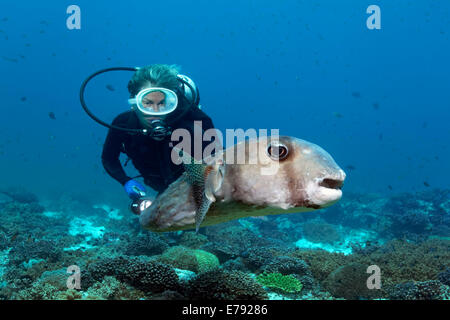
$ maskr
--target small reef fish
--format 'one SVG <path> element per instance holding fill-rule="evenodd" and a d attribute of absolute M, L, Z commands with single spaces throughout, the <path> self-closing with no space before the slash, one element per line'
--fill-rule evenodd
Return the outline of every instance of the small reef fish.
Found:
<path fill-rule="evenodd" d="M 163 192 L 157 196 L 152 205 L 143 211 L 140 216 L 140 224 L 145 229 L 160 232 L 194 229 L 246 217 L 310 211 L 327 207 L 337 202 L 343 196 L 341 191 L 346 175 L 327 152 L 315 144 L 292 137 L 282 136 L 275 140 L 270 137 L 246 140 L 228 148 L 215 155 L 215 161 L 205 161 L 199 164 L 187 161 L 185 172 Z M 239 150 L 244 150 L 245 163 L 241 164 L 229 163 L 226 154 L 236 155 Z M 278 169 L 270 172 L 274 167 Z"/>

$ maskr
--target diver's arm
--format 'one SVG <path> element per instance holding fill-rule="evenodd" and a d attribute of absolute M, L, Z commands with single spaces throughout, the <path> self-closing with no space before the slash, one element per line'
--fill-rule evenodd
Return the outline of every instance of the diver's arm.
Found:
<path fill-rule="evenodd" d="M 123 133 L 113 129 L 109 129 L 109 131 L 104 144 L 102 154 L 102 163 L 104 168 L 109 175 L 123 185 L 132 178 L 127 176 L 121 164 L 120 159 L 121 148 L 123 137 Z"/>

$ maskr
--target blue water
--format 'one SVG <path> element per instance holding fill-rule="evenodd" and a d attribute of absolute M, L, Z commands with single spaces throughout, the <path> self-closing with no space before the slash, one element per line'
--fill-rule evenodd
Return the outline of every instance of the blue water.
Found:
<path fill-rule="evenodd" d="M 386 199 L 397 194 L 448 188 L 450 165 L 450 60 L 450 2 L 446 0 L 355 1 L 351 0 L 272 1 L 262 0 L 130 1 L 22 1 L 2 0 L 0 7 L 0 112 L 0 187 L 19 186 L 37 195 L 39 199 L 54 201 L 70 197 L 122 207 L 130 202 L 121 185 L 105 173 L 100 158 L 107 129 L 97 124 L 84 113 L 79 103 L 79 88 L 84 78 L 99 69 L 118 66 L 144 66 L 156 63 L 180 65 L 182 72 L 194 79 L 200 90 L 202 108 L 211 117 L 217 129 L 279 129 L 280 134 L 293 136 L 318 144 L 330 153 L 347 174 L 344 189 L 344 202 L 347 194 L 375 194 Z M 87 87 L 86 98 L 91 111 L 108 123 L 118 114 L 128 109 L 127 85 L 132 72 L 114 72 L 100 76 Z M 67 7 L 76 3 L 81 9 L 81 30 L 70 30 L 66 27 Z M 381 9 L 381 30 L 368 30 L 366 7 L 376 3 Z M 442 203 L 436 192 L 433 211 Z M 433 232 L 429 233 L 446 237 L 446 232 Z M 128 175 L 133 177 L 133 169 L 127 166 Z M 109 84 L 116 90 L 107 90 Z"/>
<path fill-rule="evenodd" d="M 114 193 L 114 199 L 121 194 L 121 186 L 104 174 L 100 160 L 101 147 L 107 130 L 91 120 L 81 109 L 78 98 L 79 86 L 85 77 L 98 69 L 113 66 L 142 66 L 154 63 L 174 63 L 195 80 L 201 91 L 202 105 L 219 129 L 236 128 L 280 128 L 280 134 L 296 136 L 318 144 L 327 150 L 343 168 L 352 165 L 354 170 L 347 170 L 346 190 L 366 192 L 384 192 L 405 191 L 426 189 L 425 181 L 432 187 L 447 187 L 450 169 L 448 111 L 450 98 L 449 71 L 449 2 L 441 1 L 376 1 L 381 9 L 381 30 L 368 30 L 366 9 L 370 2 L 338 1 L 240 1 L 238 5 L 225 1 L 133 1 L 113 4 L 109 1 L 77 1 L 81 11 L 81 30 L 68 30 L 66 8 L 72 3 L 1 1 L 0 38 L 1 56 L 18 61 L 1 59 L 0 93 L 3 98 L 1 124 L 0 160 L 2 183 L 24 185 L 41 195 L 51 196 L 70 189 L 90 194 L 100 186 L 105 194 Z M 106 75 L 90 86 L 86 96 L 93 111 L 107 121 L 128 107 L 126 85 L 132 73 L 123 72 Z M 114 85 L 115 92 L 105 89 L 105 83 Z M 48 118 L 49 111 L 55 114 L 56 120 Z"/>

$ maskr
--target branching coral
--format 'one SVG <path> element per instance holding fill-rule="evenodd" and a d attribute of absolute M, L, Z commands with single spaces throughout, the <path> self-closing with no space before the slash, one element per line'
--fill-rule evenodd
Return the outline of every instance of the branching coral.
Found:
<path fill-rule="evenodd" d="M 265 273 L 259 274 L 256 278 L 258 282 L 264 286 L 271 288 L 275 290 L 289 293 L 293 293 L 300 292 L 303 286 L 301 282 L 297 279 L 291 275 L 283 275 L 279 273 Z"/>

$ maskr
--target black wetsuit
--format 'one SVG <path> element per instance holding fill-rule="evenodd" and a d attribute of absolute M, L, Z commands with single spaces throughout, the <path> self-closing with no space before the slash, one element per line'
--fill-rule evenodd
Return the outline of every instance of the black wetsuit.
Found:
<path fill-rule="evenodd" d="M 102 163 L 107 173 L 116 180 L 123 185 L 131 179 L 125 172 L 119 159 L 120 153 L 125 153 L 131 160 L 134 166 L 140 173 L 144 179 L 145 183 L 157 192 L 162 192 L 183 173 L 184 169 L 182 165 L 175 165 L 171 159 L 171 153 L 172 147 L 170 141 L 170 135 L 160 141 L 154 139 L 143 134 L 131 134 L 124 131 L 114 129 L 110 129 L 105 141 L 102 154 Z M 179 128 L 187 129 L 190 133 L 193 141 L 194 133 L 194 121 L 202 121 L 202 130 L 205 131 L 210 128 L 214 128 L 212 121 L 204 112 L 197 108 L 193 108 L 180 120 L 172 127 L 172 130 Z M 121 114 L 114 119 L 112 124 L 121 127 L 137 129 L 142 127 L 134 111 L 129 111 Z M 208 143 L 203 143 L 203 150 Z M 174 146 L 179 142 L 173 142 Z"/>

